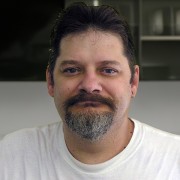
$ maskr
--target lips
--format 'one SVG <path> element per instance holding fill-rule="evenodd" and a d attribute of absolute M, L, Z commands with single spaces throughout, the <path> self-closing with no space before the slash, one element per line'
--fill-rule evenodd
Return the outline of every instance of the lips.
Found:
<path fill-rule="evenodd" d="M 77 104 L 73 104 L 76 105 L 86 107 L 96 107 L 101 105 L 103 104 L 97 101 L 82 101 L 80 102 L 75 103 Z"/>

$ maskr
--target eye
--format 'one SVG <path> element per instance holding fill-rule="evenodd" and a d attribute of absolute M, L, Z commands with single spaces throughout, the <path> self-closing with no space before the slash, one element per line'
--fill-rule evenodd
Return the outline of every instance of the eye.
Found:
<path fill-rule="evenodd" d="M 106 75 L 112 75 L 110 76 L 115 75 L 119 72 L 115 69 L 111 68 L 103 68 L 102 70 L 102 74 L 103 73 Z"/>
<path fill-rule="evenodd" d="M 74 75 L 75 75 L 79 73 L 80 71 L 80 69 L 75 67 L 67 67 L 69 68 L 65 68 L 62 72 L 66 75 L 71 75 L 69 76 Z"/>

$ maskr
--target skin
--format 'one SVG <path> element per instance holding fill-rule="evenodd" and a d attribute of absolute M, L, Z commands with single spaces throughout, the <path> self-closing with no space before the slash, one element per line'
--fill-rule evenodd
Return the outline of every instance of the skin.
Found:
<path fill-rule="evenodd" d="M 95 164 L 105 162 L 124 150 L 124 147 L 127 146 L 131 138 L 134 126 L 132 121 L 128 117 L 128 112 L 131 100 L 136 94 L 139 81 L 139 67 L 135 65 L 135 71 L 134 78 L 131 84 L 130 83 L 131 74 L 127 58 L 124 54 L 123 44 L 121 38 L 116 34 L 109 32 L 104 32 L 91 29 L 82 33 L 69 35 L 62 39 L 60 47 L 61 53 L 57 59 L 54 71 L 54 84 L 52 84 L 49 72 L 46 72 L 47 80 L 48 92 L 54 99 L 56 107 L 61 117 L 62 121 L 64 121 L 64 110 L 62 105 L 66 100 L 82 91 L 94 94 L 99 94 L 104 97 L 108 97 L 114 101 L 117 107 L 117 110 L 111 127 L 105 135 L 97 142 L 89 142 L 88 140 L 81 138 L 74 133 L 63 122 L 65 141 L 70 152 L 77 160 L 87 164 Z M 90 102 L 83 102 L 71 107 L 71 111 L 76 112 L 97 111 L 99 112 L 110 111 L 109 107 L 100 103 Z M 91 103 L 95 106 L 84 106 L 89 103 Z"/>

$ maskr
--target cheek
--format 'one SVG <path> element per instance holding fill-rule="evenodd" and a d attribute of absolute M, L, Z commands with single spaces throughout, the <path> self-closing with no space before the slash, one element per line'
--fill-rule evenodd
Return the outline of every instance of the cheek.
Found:
<path fill-rule="evenodd" d="M 74 83 L 70 83 L 66 82 L 61 84 L 59 83 L 56 87 L 55 85 L 54 92 L 54 100 L 56 108 L 61 118 L 64 119 L 65 113 L 64 108 L 63 104 L 64 106 L 65 101 L 76 94 L 76 89 Z"/>
<path fill-rule="evenodd" d="M 54 91 L 54 95 L 55 93 L 54 98 L 55 100 L 57 105 L 59 106 L 60 105 L 70 97 L 74 95 L 75 91 L 73 83 L 69 83 L 65 82 L 66 83 L 59 83 L 59 84 L 55 86 Z"/>
<path fill-rule="evenodd" d="M 119 81 L 115 81 L 117 82 L 110 81 L 112 82 L 108 82 L 105 84 L 104 85 L 105 92 L 106 90 L 110 96 L 112 96 L 113 99 L 117 99 L 126 98 L 131 96 L 131 86 L 129 82 Z"/>
<path fill-rule="evenodd" d="M 54 89 L 54 102 L 57 110 L 61 118 L 65 117 L 64 116 L 64 110 L 63 105 L 67 98 L 67 89 L 65 87 L 61 86 L 56 86 Z"/>
<path fill-rule="evenodd" d="M 67 88 L 63 86 L 57 86 L 59 87 L 56 86 L 55 90 L 55 94 L 54 98 L 60 102 L 64 101 L 62 100 L 65 99 L 69 91 L 68 88 Z"/>
<path fill-rule="evenodd" d="M 122 82 L 118 84 L 116 83 L 115 82 L 113 87 L 112 85 L 110 89 L 110 83 L 109 86 L 107 88 L 108 93 L 112 98 L 117 107 L 120 111 L 123 111 L 128 108 L 130 103 L 131 97 L 131 85 L 128 83 L 124 83 Z"/>

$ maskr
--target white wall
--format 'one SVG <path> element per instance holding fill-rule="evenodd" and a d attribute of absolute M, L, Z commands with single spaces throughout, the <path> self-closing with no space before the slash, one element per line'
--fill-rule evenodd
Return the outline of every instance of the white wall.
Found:
<path fill-rule="evenodd" d="M 45 82 L 0 82 L 0 136 L 22 128 L 38 126 L 57 121 L 59 120 L 59 116 L 55 108 L 53 100 L 48 94 Z M 130 112 L 130 116 L 141 121 L 156 127 L 173 133 L 180 134 L 180 81 L 172 82 L 147 82 L 141 81 L 138 93 L 136 97 L 133 101 Z"/>
<path fill-rule="evenodd" d="M 180 134 L 180 81 L 166 82 L 161 82 L 157 81 L 155 82 L 140 82 L 140 85 L 139 90 L 137 96 L 134 100 L 131 109 L 130 113 L 133 117 L 137 118 L 141 121 L 153 126 L 173 133 Z"/>

